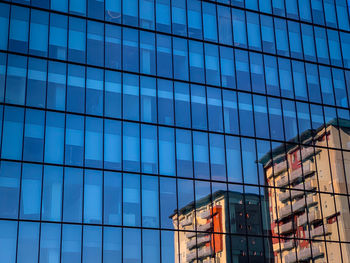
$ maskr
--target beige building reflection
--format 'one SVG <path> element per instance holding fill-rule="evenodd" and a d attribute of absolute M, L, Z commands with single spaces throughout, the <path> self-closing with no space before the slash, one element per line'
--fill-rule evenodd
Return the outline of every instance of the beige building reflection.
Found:
<path fill-rule="evenodd" d="M 344 243 L 340 245 L 337 241 L 350 241 L 350 224 L 349 201 L 346 195 L 350 189 L 350 152 L 342 152 L 338 150 L 327 149 L 322 147 L 338 147 L 342 144 L 346 149 L 350 142 L 350 122 L 339 119 L 339 129 L 334 120 L 327 125 L 321 127 L 315 131 L 306 131 L 301 136 L 303 144 L 308 146 L 282 145 L 260 160 L 264 165 L 265 172 L 268 185 L 278 187 L 269 189 L 269 202 L 271 223 L 272 239 L 275 262 L 283 262 L 287 263 L 298 262 L 350 262 L 350 245 Z M 316 194 L 315 191 L 322 191 Z"/>
<path fill-rule="evenodd" d="M 181 208 L 171 216 L 175 229 L 182 230 L 174 233 L 175 262 L 225 263 L 230 262 L 275 262 L 282 263 L 305 262 L 328 263 L 350 262 L 350 220 L 348 191 L 350 193 L 350 152 L 343 152 L 339 150 L 340 146 L 347 150 L 350 145 L 350 122 L 339 119 L 339 128 L 332 122 L 315 130 L 307 130 L 299 136 L 303 146 L 295 144 L 284 144 L 274 149 L 258 161 L 264 168 L 266 183 L 265 194 L 268 198 L 268 206 L 266 210 L 262 209 L 262 196 L 257 194 L 245 193 L 230 191 L 218 191 Z M 266 220 L 270 228 L 259 232 L 262 217 Z M 247 232 L 253 235 L 263 233 L 266 238 L 244 238 Z"/>

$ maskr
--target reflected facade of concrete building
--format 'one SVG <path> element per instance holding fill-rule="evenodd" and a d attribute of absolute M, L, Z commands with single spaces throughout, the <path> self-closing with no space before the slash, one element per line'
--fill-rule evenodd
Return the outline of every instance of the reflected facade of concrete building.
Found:
<path fill-rule="evenodd" d="M 272 151 L 272 160 L 268 154 L 260 161 L 264 164 L 269 190 L 269 197 L 273 248 L 276 262 L 283 262 L 287 263 L 298 262 L 347 262 L 350 257 L 350 245 L 337 243 L 331 241 L 350 240 L 350 223 L 349 200 L 346 194 L 350 188 L 350 175 L 344 172 L 350 168 L 350 153 L 331 149 L 326 147 L 338 148 L 340 144 L 346 145 L 350 144 L 350 121 L 338 119 L 322 126 L 315 130 L 309 130 L 301 134 L 302 146 L 284 144 Z M 339 122 L 339 127 L 335 124 Z"/>

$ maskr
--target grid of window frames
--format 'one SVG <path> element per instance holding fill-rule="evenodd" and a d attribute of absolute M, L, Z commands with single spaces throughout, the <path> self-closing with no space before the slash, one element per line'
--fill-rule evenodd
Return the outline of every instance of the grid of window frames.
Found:
<path fill-rule="evenodd" d="M 319 258 L 326 262 L 347 262 L 350 254 L 350 46 L 349 3 L 344 0 L 52 0 L 14 0 L 0 2 L 0 262 L 76 263 L 143 262 L 214 262 L 220 257 L 223 262 L 296 262 Z M 207 208 L 211 217 L 202 215 Z M 221 216 L 219 222 L 214 218 L 214 213 Z"/>

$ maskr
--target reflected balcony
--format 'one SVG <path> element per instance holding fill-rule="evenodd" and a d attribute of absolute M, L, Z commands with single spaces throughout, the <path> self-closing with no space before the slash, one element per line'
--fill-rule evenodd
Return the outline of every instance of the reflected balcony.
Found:
<path fill-rule="evenodd" d="M 197 239 L 195 238 L 191 240 L 188 242 L 187 243 L 187 248 L 190 250 L 196 247 L 199 247 L 211 241 L 210 235 L 205 235 L 207 236 L 198 237 Z"/>
<path fill-rule="evenodd" d="M 279 226 L 280 234 L 286 234 L 292 232 L 294 229 L 294 221 L 289 221 L 291 222 L 288 222 Z"/>
<path fill-rule="evenodd" d="M 323 253 L 322 247 L 315 245 L 312 246 L 312 250 L 311 252 L 311 247 L 309 247 L 302 249 L 298 251 L 298 259 L 299 261 L 306 260 L 310 259 L 312 257 L 314 258 L 322 255 Z"/>
<path fill-rule="evenodd" d="M 189 232 L 187 233 L 186 234 L 186 238 L 192 238 L 192 237 L 196 236 L 196 232 Z"/>
<path fill-rule="evenodd" d="M 296 250 L 294 250 L 290 252 L 284 256 L 285 262 L 286 263 L 292 263 L 297 262 L 297 257 L 295 251 Z"/>
<path fill-rule="evenodd" d="M 304 160 L 313 155 L 314 155 L 314 148 L 312 147 L 305 147 L 307 148 L 303 148 L 301 151 L 301 155 Z"/>
<path fill-rule="evenodd" d="M 292 183 L 300 179 L 304 176 L 304 177 L 314 172 L 312 168 L 311 167 L 310 163 L 305 164 L 304 162 L 303 167 L 301 167 L 296 170 L 292 171 L 290 175 L 290 179 L 291 183 Z"/>
<path fill-rule="evenodd" d="M 213 252 L 211 248 L 212 247 L 204 247 L 198 250 L 198 257 L 200 258 L 204 258 L 210 256 L 214 255 L 213 254 Z"/>
<path fill-rule="evenodd" d="M 288 174 L 285 175 L 280 178 L 281 179 L 276 180 L 276 187 L 284 187 L 288 185 L 289 184 L 288 175 Z"/>
<path fill-rule="evenodd" d="M 289 204 L 285 206 L 280 208 L 279 211 L 279 218 L 280 220 L 286 217 L 287 217 L 292 214 L 291 207 L 291 205 Z"/>
<path fill-rule="evenodd" d="M 196 251 L 193 251 L 186 254 L 186 262 L 190 262 L 196 259 L 197 254 Z"/>
<path fill-rule="evenodd" d="M 311 224 L 318 221 L 322 219 L 321 212 L 318 210 L 312 209 L 314 210 L 308 211 L 310 212 L 305 211 L 305 213 L 299 216 L 297 220 L 298 226 L 304 226 L 308 221 Z"/>
<path fill-rule="evenodd" d="M 330 234 L 331 233 L 330 229 L 332 229 L 327 225 L 323 225 L 325 226 L 320 225 L 322 226 L 319 226 L 311 230 L 310 233 L 311 238 L 317 237 Z"/>
<path fill-rule="evenodd" d="M 305 198 L 303 198 L 293 203 L 292 208 L 293 208 L 293 212 L 299 212 L 305 208 L 307 205 L 308 207 L 314 205 L 318 203 L 318 197 L 315 195 L 310 195 L 306 197 L 306 201 L 305 202 Z"/>
<path fill-rule="evenodd" d="M 191 217 L 187 218 L 186 218 L 182 220 L 180 220 L 180 226 L 183 227 L 188 226 L 193 224 L 193 218 Z"/>
<path fill-rule="evenodd" d="M 201 213 L 200 214 L 200 218 L 205 219 L 207 219 L 211 217 L 211 210 L 209 209 Z"/>
<path fill-rule="evenodd" d="M 198 231 L 208 231 L 212 226 L 211 222 L 208 222 L 208 223 L 198 226 Z"/>
<path fill-rule="evenodd" d="M 281 250 L 283 251 L 290 250 L 295 247 L 295 243 L 294 240 L 288 240 L 282 243 L 281 244 Z"/>
<path fill-rule="evenodd" d="M 273 171 L 274 176 L 277 176 L 283 172 L 287 170 L 287 166 L 286 161 L 283 161 L 279 163 L 274 166 L 273 169 L 274 173 Z"/>

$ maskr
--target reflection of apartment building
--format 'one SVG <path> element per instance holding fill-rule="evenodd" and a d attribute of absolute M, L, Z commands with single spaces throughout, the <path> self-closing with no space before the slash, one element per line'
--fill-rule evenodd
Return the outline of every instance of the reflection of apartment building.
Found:
<path fill-rule="evenodd" d="M 248 262 L 246 248 L 247 244 L 245 238 L 240 238 L 237 234 L 245 234 L 246 230 L 256 233 L 257 229 L 261 226 L 260 222 L 261 218 L 260 201 L 259 196 L 255 194 L 244 194 L 237 192 L 218 191 L 203 198 L 182 208 L 170 217 L 173 219 L 174 227 L 185 231 L 180 231 L 174 235 L 175 253 L 175 262 L 201 262 L 205 263 Z M 262 244 L 251 239 L 249 245 L 249 251 L 254 257 L 253 262 L 260 262 L 264 261 Z M 220 233 L 231 233 L 236 234 L 232 236 Z"/>
<path fill-rule="evenodd" d="M 325 241 L 350 241 L 350 225 L 349 202 L 348 197 L 333 193 L 347 194 L 347 189 L 350 189 L 350 153 L 324 148 L 328 146 L 332 147 L 347 146 L 350 142 L 350 122 L 343 120 L 339 120 L 339 129 L 332 121 L 325 127 L 323 126 L 314 131 L 306 131 L 301 136 L 303 145 L 311 146 L 282 145 L 276 148 L 260 160 L 264 165 L 268 185 L 278 187 L 269 189 L 269 200 L 271 223 L 271 228 L 273 236 L 273 246 L 275 261 L 288 263 L 297 262 L 342 262 L 341 256 L 347 263 L 350 257 L 350 248 L 349 244 L 342 244 L 341 249 L 338 243 Z"/>

